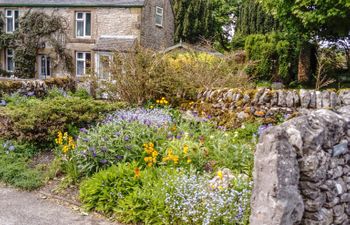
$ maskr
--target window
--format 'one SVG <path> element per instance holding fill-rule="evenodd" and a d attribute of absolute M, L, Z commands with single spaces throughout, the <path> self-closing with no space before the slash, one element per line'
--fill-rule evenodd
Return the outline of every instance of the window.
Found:
<path fill-rule="evenodd" d="M 19 11 L 17 10 L 9 10 L 9 9 L 5 11 L 6 25 L 6 33 L 12 33 L 16 30 L 18 29 L 19 25 L 18 21 L 19 15 Z"/>
<path fill-rule="evenodd" d="M 81 76 L 86 75 L 89 71 L 90 73 L 89 69 L 91 69 L 91 53 L 87 52 L 77 52 L 76 55 L 76 74 L 77 76 Z"/>
<path fill-rule="evenodd" d="M 105 53 L 101 52 L 103 53 L 97 53 L 96 56 L 96 73 L 100 79 L 109 79 L 110 77 L 110 71 L 111 67 L 112 55 L 109 53 Z"/>
<path fill-rule="evenodd" d="M 76 37 L 91 37 L 91 13 L 89 12 L 76 12 Z"/>
<path fill-rule="evenodd" d="M 157 6 L 156 9 L 156 26 L 158 26 L 162 27 L 163 25 L 163 8 Z"/>
<path fill-rule="evenodd" d="M 13 49 L 7 49 L 6 52 L 6 71 L 10 73 L 13 73 L 15 68 L 14 56 L 14 52 Z"/>
<path fill-rule="evenodd" d="M 43 55 L 38 57 L 40 57 L 40 78 L 44 78 L 44 79 L 50 76 L 51 76 L 51 58 L 49 56 Z"/>

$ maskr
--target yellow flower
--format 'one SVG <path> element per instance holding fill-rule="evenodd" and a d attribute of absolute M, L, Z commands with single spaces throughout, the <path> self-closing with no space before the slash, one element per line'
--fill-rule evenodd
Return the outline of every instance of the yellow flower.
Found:
<path fill-rule="evenodd" d="M 183 147 L 183 152 L 184 154 L 188 154 L 189 147 L 186 145 Z"/>
<path fill-rule="evenodd" d="M 159 104 L 160 102 L 160 100 L 156 100 L 156 103 Z"/>
<path fill-rule="evenodd" d="M 151 104 L 150 109 L 153 109 L 155 107 L 152 105 Z"/>
<path fill-rule="evenodd" d="M 63 141 L 63 135 L 61 131 L 59 131 L 56 139 L 55 140 L 56 144 L 61 145 L 62 145 Z"/>
<path fill-rule="evenodd" d="M 148 167 L 152 167 L 153 165 L 153 163 L 151 162 L 147 164 Z"/>
<path fill-rule="evenodd" d="M 218 187 L 219 190 L 223 190 L 223 187 L 221 186 Z"/>
<path fill-rule="evenodd" d="M 135 176 L 136 178 L 140 177 L 140 170 L 137 166 L 134 170 Z"/>
<path fill-rule="evenodd" d="M 189 157 L 187 160 L 187 163 L 191 163 L 192 161 Z"/>
<path fill-rule="evenodd" d="M 69 146 L 68 145 L 64 145 L 62 149 L 62 151 L 65 155 L 69 150 Z"/>
<path fill-rule="evenodd" d="M 223 177 L 223 174 L 221 170 L 220 169 L 217 173 L 217 175 L 222 181 Z"/>

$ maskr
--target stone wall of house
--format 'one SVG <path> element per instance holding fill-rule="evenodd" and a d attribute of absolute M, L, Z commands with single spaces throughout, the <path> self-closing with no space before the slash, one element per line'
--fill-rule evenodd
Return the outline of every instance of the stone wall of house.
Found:
<path fill-rule="evenodd" d="M 140 40 L 141 36 L 141 17 L 142 9 L 137 7 L 133 8 L 105 7 L 64 7 L 54 8 L 50 7 L 40 8 L 19 7 L 20 16 L 26 15 L 25 14 L 28 10 L 44 12 L 49 15 L 54 14 L 62 16 L 65 20 L 67 31 L 67 37 L 61 40 L 66 44 L 66 48 L 75 60 L 75 51 L 91 52 L 93 47 L 96 43 L 97 39 L 103 36 L 115 37 L 116 36 L 131 36 Z M 91 24 L 92 33 L 91 38 L 75 38 L 75 12 L 91 12 L 92 19 Z M 68 75 L 71 73 L 63 70 L 63 64 L 58 63 L 52 72 L 54 76 L 61 76 Z M 46 54 L 55 55 L 51 47 L 47 45 L 46 48 L 41 50 L 38 54 Z M 1 68 L 5 69 L 5 55 L 3 51 L 1 51 L 0 58 Z M 5 10 L 5 8 L 0 7 L 0 10 Z M 94 60 L 91 61 L 92 65 L 94 66 Z M 92 59 L 94 59 L 94 55 L 92 51 Z M 72 63 L 76 63 L 74 59 Z M 39 71 L 37 67 L 35 71 Z"/>
<path fill-rule="evenodd" d="M 319 91 L 311 90 L 273 90 L 265 88 L 260 89 L 252 90 L 231 89 L 207 90 L 200 93 L 199 92 L 197 105 L 206 105 L 205 108 L 209 108 L 213 110 L 224 111 L 232 111 L 236 112 L 238 116 L 243 118 L 249 115 L 254 115 L 259 117 L 263 117 L 276 114 L 277 113 L 289 113 L 289 114 L 300 111 L 306 111 L 324 108 L 336 108 L 347 105 L 350 105 L 350 90 L 341 90 L 337 92 L 332 90 Z"/>
<path fill-rule="evenodd" d="M 145 47 L 160 50 L 162 50 L 173 45 L 174 43 L 174 37 L 175 23 L 174 14 L 170 0 L 147 0 L 144 8 L 142 13 L 141 38 L 141 45 Z M 156 15 L 156 7 L 162 7 L 164 11 L 163 20 L 163 26 L 157 26 L 155 21 Z"/>
<path fill-rule="evenodd" d="M 250 225 L 328 225 L 339 224 L 346 225 L 350 224 L 350 106 L 346 106 L 334 111 L 324 109 L 315 111 L 307 115 L 292 119 L 279 126 L 267 129 L 260 138 L 255 154 L 255 162 L 253 175 L 254 181 L 254 186 L 251 201 L 252 213 L 250 219 Z M 340 95 L 340 101 L 344 100 Z"/>

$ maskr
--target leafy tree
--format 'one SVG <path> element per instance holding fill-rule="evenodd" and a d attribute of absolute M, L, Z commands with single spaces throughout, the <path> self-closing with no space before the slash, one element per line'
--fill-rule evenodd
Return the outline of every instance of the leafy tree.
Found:
<path fill-rule="evenodd" d="M 230 33 L 230 27 L 232 27 L 234 20 L 235 11 L 237 7 L 237 0 L 198 0 L 194 1 L 184 0 L 175 0 L 173 4 L 175 12 L 175 41 L 177 42 L 181 40 L 192 43 L 196 43 L 206 39 L 215 43 L 218 48 L 228 50 L 227 46 L 229 41 Z"/>

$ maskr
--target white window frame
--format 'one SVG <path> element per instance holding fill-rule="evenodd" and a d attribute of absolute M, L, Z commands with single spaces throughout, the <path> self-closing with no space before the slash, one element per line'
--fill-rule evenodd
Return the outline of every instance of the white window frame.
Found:
<path fill-rule="evenodd" d="M 18 29 L 18 26 L 16 29 L 16 23 L 17 23 L 19 27 L 19 25 L 18 21 L 15 21 L 19 19 L 19 10 L 17 9 L 5 9 L 5 19 L 6 33 L 12 33 Z M 12 19 L 12 24 L 13 30 L 11 31 L 8 30 L 8 19 Z M 18 17 L 17 19 L 15 15 L 17 11 L 18 15 Z M 11 15 L 8 15 L 8 12 L 11 12 Z"/>
<path fill-rule="evenodd" d="M 5 49 L 6 66 L 6 71 L 9 73 L 14 73 L 15 68 L 14 55 L 14 50 L 10 48 L 9 49 Z M 12 59 L 13 65 L 13 71 L 8 70 L 9 66 L 9 57 L 13 58 Z M 10 54 L 9 56 L 9 52 L 7 51 L 11 50 L 12 52 L 11 56 Z"/>
<path fill-rule="evenodd" d="M 91 12 L 82 12 L 78 11 L 76 12 L 75 13 L 75 34 L 76 38 L 91 38 L 92 28 L 92 16 Z M 90 35 L 86 35 L 86 15 L 89 14 L 90 14 Z M 78 22 L 83 22 L 83 35 L 81 36 L 78 35 Z M 83 14 L 83 18 L 78 18 L 79 13 L 80 14 Z"/>
<path fill-rule="evenodd" d="M 46 79 L 47 77 L 51 77 L 51 57 L 47 55 L 39 55 L 39 77 L 42 78 Z M 42 59 L 44 56 L 45 64 L 45 74 L 42 74 L 42 68 L 43 64 L 42 63 Z M 50 63 L 50 67 L 48 68 L 47 63 L 49 59 Z M 47 70 L 49 69 L 49 71 Z M 47 73 L 49 72 L 49 74 Z"/>
<path fill-rule="evenodd" d="M 86 74 L 86 70 L 87 64 L 86 55 L 89 54 L 90 54 L 90 61 L 92 56 L 91 52 L 76 52 L 76 66 L 75 64 L 76 70 L 76 76 L 80 77 L 81 76 L 85 76 Z M 83 70 L 84 70 L 83 74 L 78 74 L 78 61 L 84 63 L 84 67 Z M 78 58 L 78 54 L 83 54 L 83 58 Z M 91 66 L 91 61 L 90 64 Z"/>
<path fill-rule="evenodd" d="M 164 13 L 164 9 L 162 7 L 156 6 L 156 15 L 155 22 L 156 26 L 163 27 Z M 161 23 L 157 23 L 157 17 L 160 17 L 161 19 Z M 160 13 L 159 11 L 160 9 Z"/>
<path fill-rule="evenodd" d="M 109 62 L 110 66 L 112 65 L 113 55 L 109 52 L 99 52 L 95 54 L 95 71 L 99 79 L 104 80 L 110 80 L 111 78 L 111 73 L 109 70 L 109 74 L 107 79 L 105 78 L 101 78 L 100 69 L 101 69 L 100 66 L 100 57 L 103 56 L 104 56 L 109 58 Z"/>

